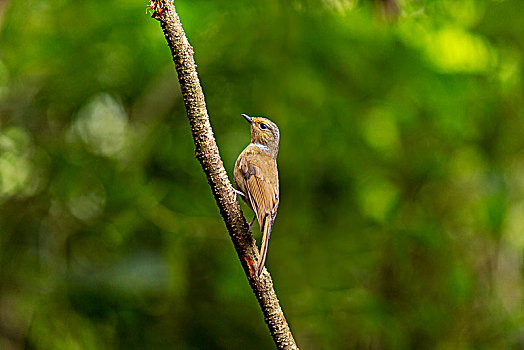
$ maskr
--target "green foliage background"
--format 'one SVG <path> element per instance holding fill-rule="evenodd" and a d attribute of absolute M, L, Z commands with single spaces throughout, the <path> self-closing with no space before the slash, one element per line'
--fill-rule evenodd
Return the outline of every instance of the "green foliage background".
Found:
<path fill-rule="evenodd" d="M 230 171 L 238 154 L 249 141 L 248 127 L 240 114 L 266 115 L 279 124 L 282 136 L 280 152 L 281 202 L 271 241 L 267 265 L 275 281 L 277 292 L 299 345 L 304 349 L 524 349 L 524 97 L 523 92 L 524 2 L 517 0 L 403 0 L 397 21 L 382 20 L 380 9 L 365 1 L 347 0 L 175 1 L 195 53 L 214 131 L 226 166 Z M 165 348 L 188 349 L 268 349 L 274 346 L 242 271 L 198 162 L 193 158 L 193 146 L 170 54 L 158 23 L 149 17 L 146 1 L 9 0 L 0 3 L 0 349 L 42 349 Z M 244 206 L 248 220 L 253 214 Z"/>

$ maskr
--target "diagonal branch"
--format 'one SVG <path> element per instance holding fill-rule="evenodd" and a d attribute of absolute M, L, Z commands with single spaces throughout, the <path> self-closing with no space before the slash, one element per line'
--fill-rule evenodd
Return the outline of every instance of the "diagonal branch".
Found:
<path fill-rule="evenodd" d="M 197 74 L 193 48 L 188 41 L 172 0 L 151 0 L 149 6 L 153 11 L 152 17 L 159 21 L 172 54 L 179 80 L 189 122 L 195 145 L 195 156 L 200 162 L 214 196 L 250 285 L 258 301 L 273 339 L 278 349 L 298 349 L 283 313 L 273 287 L 272 279 L 267 271 L 258 279 L 254 275 L 254 263 L 258 258 L 258 252 L 252 235 L 248 233 L 248 227 L 221 159 L 211 126 L 201 85 Z"/>

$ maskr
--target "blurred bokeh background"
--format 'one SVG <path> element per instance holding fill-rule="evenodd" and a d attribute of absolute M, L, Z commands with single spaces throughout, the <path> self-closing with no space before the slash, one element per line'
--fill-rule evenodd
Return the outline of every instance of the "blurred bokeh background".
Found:
<path fill-rule="evenodd" d="M 281 202 L 270 245 L 267 263 L 286 316 L 302 349 L 524 349 L 524 97 L 523 92 L 524 2 L 520 0 L 407 0 L 376 2 L 351 0 L 179 1 L 175 3 L 195 53 L 213 127 L 226 166 L 230 173 L 236 157 L 249 141 L 249 127 L 240 114 L 266 115 L 278 123 L 282 135 L 280 153 Z M 171 57 L 158 22 L 150 18 L 146 1 L 3 0 L 0 5 L 0 349 L 271 349 L 273 344 L 230 241 L 201 168 L 193 156 L 193 146 Z M 253 214 L 243 205 L 248 220 Z"/>

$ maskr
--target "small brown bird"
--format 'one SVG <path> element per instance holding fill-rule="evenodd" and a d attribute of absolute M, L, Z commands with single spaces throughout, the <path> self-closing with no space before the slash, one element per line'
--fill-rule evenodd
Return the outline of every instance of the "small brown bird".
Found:
<path fill-rule="evenodd" d="M 245 114 L 241 115 L 251 124 L 251 142 L 242 152 L 237 159 L 234 170 L 234 180 L 237 192 L 247 204 L 255 212 L 262 234 L 262 240 L 259 259 L 256 274 L 261 277 L 267 254 L 268 244 L 273 224 L 276 216 L 279 203 L 279 187 L 278 170 L 276 161 L 279 147 L 279 130 L 276 124 L 264 117 L 250 117 Z M 255 217 L 249 225 L 250 229 Z"/>

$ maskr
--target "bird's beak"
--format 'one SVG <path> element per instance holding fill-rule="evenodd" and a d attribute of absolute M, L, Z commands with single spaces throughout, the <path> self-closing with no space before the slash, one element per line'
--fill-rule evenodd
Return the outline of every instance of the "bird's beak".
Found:
<path fill-rule="evenodd" d="M 253 122 L 253 121 L 251 117 L 245 114 L 242 114 L 242 115 L 252 126 Z"/>

